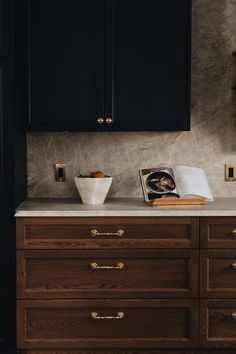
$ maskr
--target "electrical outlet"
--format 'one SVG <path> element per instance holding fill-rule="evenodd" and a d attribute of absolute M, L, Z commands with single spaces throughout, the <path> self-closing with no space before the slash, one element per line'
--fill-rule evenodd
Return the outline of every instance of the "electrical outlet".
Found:
<path fill-rule="evenodd" d="M 67 165 L 63 164 L 56 164 L 54 165 L 55 181 L 60 182 L 64 182 L 66 180 L 65 167 Z"/>
<path fill-rule="evenodd" d="M 225 181 L 236 181 L 236 163 L 226 163 L 225 166 Z"/>

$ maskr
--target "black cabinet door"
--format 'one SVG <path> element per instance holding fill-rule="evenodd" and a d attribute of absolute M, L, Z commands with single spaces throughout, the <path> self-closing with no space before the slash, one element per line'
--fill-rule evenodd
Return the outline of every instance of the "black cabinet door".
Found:
<path fill-rule="evenodd" d="M 28 79 L 29 85 L 29 128 L 36 130 L 64 130 L 102 130 L 104 125 L 97 122 L 98 118 L 104 116 L 104 27 L 105 23 L 104 16 L 104 0 L 88 0 L 84 1 L 72 0 L 68 1 L 62 0 L 28 0 L 28 23 L 29 75 Z"/>
<path fill-rule="evenodd" d="M 10 0 L 0 0 L 0 56 L 7 55 L 9 50 L 9 39 L 10 35 L 9 31 L 10 31 L 9 21 L 10 15 L 9 17 L 10 5 Z"/>
<path fill-rule="evenodd" d="M 106 54 L 112 61 L 111 75 L 108 79 L 108 84 L 112 91 L 111 98 L 107 103 L 106 112 L 112 119 L 112 124 L 106 124 L 107 129 L 116 130 L 188 130 L 190 118 L 190 51 L 191 21 L 191 0 L 145 0 L 107 0 L 107 5 L 110 9 L 111 25 L 113 35 L 108 42 Z"/>
<path fill-rule="evenodd" d="M 11 157 L 8 144 L 9 143 L 8 134 L 8 126 L 10 126 L 9 101 L 9 75 L 8 64 L 7 60 L 0 58 L 0 225 L 7 215 L 9 207 L 9 203 L 6 197 L 7 189 L 7 183 L 8 179 L 7 174 L 8 174 L 8 170 L 7 166 Z M 8 192 L 11 194 L 11 191 Z"/>

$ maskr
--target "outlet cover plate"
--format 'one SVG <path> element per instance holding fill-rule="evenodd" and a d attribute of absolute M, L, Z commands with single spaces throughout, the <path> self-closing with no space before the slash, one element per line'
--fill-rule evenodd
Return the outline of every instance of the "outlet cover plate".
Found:
<path fill-rule="evenodd" d="M 65 169 L 66 165 L 64 164 L 56 164 L 54 165 L 55 181 L 60 182 L 64 182 L 66 179 Z"/>
<path fill-rule="evenodd" d="M 226 163 L 225 166 L 225 181 L 232 181 L 230 182 L 236 181 L 236 163 Z"/>

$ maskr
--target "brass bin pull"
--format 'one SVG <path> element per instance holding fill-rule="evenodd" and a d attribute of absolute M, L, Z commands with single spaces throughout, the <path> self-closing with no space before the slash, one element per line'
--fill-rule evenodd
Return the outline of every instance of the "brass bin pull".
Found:
<path fill-rule="evenodd" d="M 105 269 L 110 270 L 114 269 L 116 270 L 120 270 L 124 269 L 125 266 L 124 263 L 120 262 L 116 264 L 118 265 L 114 266 L 109 266 L 103 265 L 105 266 L 99 266 L 96 262 L 92 262 L 90 265 L 92 269 L 96 270 L 96 269 L 100 270 L 98 269 Z"/>
<path fill-rule="evenodd" d="M 231 233 L 233 237 L 234 235 L 236 238 L 236 229 L 233 229 Z"/>
<path fill-rule="evenodd" d="M 94 230 L 91 230 L 91 235 L 92 237 L 101 236 L 117 236 L 121 237 L 124 236 L 125 233 L 124 230 L 120 229 L 121 230 L 117 230 L 117 232 L 100 232 L 102 233 L 98 232 L 95 228 Z"/>
<path fill-rule="evenodd" d="M 231 268 L 235 270 L 236 270 L 236 262 L 234 262 L 231 264 Z"/>
<path fill-rule="evenodd" d="M 231 315 L 234 320 L 236 320 L 236 312 L 233 312 Z"/>
<path fill-rule="evenodd" d="M 124 318 L 125 314 L 122 312 L 118 312 L 116 316 L 99 316 L 97 312 L 92 312 L 91 314 L 91 318 L 97 320 L 119 320 L 123 318 Z"/>

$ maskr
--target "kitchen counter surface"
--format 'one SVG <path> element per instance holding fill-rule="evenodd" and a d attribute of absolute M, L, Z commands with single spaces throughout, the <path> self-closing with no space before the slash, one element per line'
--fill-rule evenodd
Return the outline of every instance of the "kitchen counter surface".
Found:
<path fill-rule="evenodd" d="M 15 216 L 18 217 L 80 217 L 109 216 L 157 216 L 236 216 L 236 198 L 215 198 L 215 202 L 207 202 L 206 205 L 200 206 L 165 206 L 151 207 L 144 203 L 143 199 L 137 198 L 118 198 L 108 199 L 103 205 L 83 205 L 79 199 L 47 199 L 29 199 L 25 201 L 17 208 Z"/>

